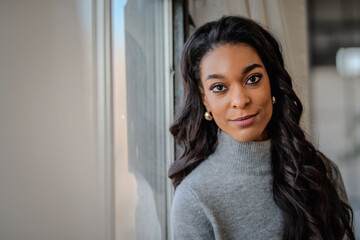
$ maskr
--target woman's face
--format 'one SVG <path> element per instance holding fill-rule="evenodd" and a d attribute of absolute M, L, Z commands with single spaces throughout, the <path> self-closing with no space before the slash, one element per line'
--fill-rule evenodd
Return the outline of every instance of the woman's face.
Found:
<path fill-rule="evenodd" d="M 266 127 L 271 118 L 273 109 L 271 95 L 270 82 L 264 64 L 254 48 L 248 45 L 243 44 L 239 45 L 222 45 L 207 53 L 202 59 L 200 63 L 201 79 L 203 85 L 202 94 L 202 99 L 207 111 L 211 113 L 218 127 L 238 141 L 242 142 L 267 140 L 267 136 Z"/>

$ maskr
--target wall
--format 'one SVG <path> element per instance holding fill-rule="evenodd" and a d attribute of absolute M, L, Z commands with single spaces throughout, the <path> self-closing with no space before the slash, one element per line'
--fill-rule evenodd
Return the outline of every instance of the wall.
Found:
<path fill-rule="evenodd" d="M 34 240 L 109 239 L 111 220 L 105 207 L 109 207 L 106 187 L 107 171 L 104 158 L 99 155 L 98 146 L 103 143 L 97 141 L 100 131 L 98 117 L 102 114 L 98 107 L 99 93 L 98 88 L 99 84 L 96 47 L 96 10 L 101 2 L 80 0 L 76 1 L 9 1 L 0 1 L 0 170 L 0 240 Z"/>

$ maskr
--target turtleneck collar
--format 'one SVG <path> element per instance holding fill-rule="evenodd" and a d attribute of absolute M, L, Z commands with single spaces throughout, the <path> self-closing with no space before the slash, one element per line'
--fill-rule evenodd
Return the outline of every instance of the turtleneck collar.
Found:
<path fill-rule="evenodd" d="M 216 163 L 240 172 L 251 174 L 256 174 L 267 173 L 271 172 L 271 139 L 263 141 L 251 142 L 240 142 L 234 139 L 229 135 L 223 131 L 219 130 L 218 137 L 218 145 L 214 153 L 210 156 L 209 160 L 216 162 Z"/>

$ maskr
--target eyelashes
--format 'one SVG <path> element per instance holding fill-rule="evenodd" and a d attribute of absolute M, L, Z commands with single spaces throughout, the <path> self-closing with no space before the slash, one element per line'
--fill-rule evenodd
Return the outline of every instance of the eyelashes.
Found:
<path fill-rule="evenodd" d="M 261 74 L 253 74 L 245 81 L 245 85 L 252 86 L 258 84 L 261 79 L 263 75 Z M 209 90 L 213 92 L 214 93 L 220 93 L 224 92 L 227 88 L 224 84 L 220 83 L 216 83 L 212 85 Z"/>
<path fill-rule="evenodd" d="M 215 84 L 210 87 L 210 91 L 213 91 L 215 93 L 223 92 L 224 90 L 224 88 L 226 88 L 224 85 L 220 84 Z M 216 90 L 213 89 L 217 88 L 216 89 Z"/>
<path fill-rule="evenodd" d="M 246 83 L 247 83 L 251 80 L 252 80 L 254 81 L 250 83 L 248 83 L 252 85 L 253 84 L 257 84 L 255 83 L 259 82 L 262 77 L 262 74 L 255 74 L 251 76 L 247 79 Z"/>

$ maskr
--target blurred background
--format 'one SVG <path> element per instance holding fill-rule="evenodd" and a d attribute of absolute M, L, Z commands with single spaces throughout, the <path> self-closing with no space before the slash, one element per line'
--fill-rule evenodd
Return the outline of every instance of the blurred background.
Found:
<path fill-rule="evenodd" d="M 170 239 L 169 215 L 173 193 L 171 182 L 167 177 L 167 170 L 181 150 L 175 145 L 168 130 L 176 110 L 182 104 L 183 90 L 178 68 L 181 48 L 187 37 L 205 22 L 217 19 L 224 15 L 238 15 L 251 18 L 273 33 L 281 43 L 287 69 L 292 77 L 295 89 L 305 108 L 301 123 L 308 136 L 316 146 L 339 166 L 355 216 L 355 233 L 360 238 L 360 0 L 129 0 L 0 0 L 0 240 L 93 239 L 97 240 Z"/>
<path fill-rule="evenodd" d="M 310 136 L 316 147 L 338 164 L 344 181 L 350 203 L 354 211 L 355 219 L 355 229 L 357 240 L 360 236 L 360 112 L 360 1 L 352 0 L 339 1 L 333 0 L 329 1 L 317 0 L 308 2 L 309 64 L 309 78 L 310 82 L 308 90 L 310 95 Z"/>

